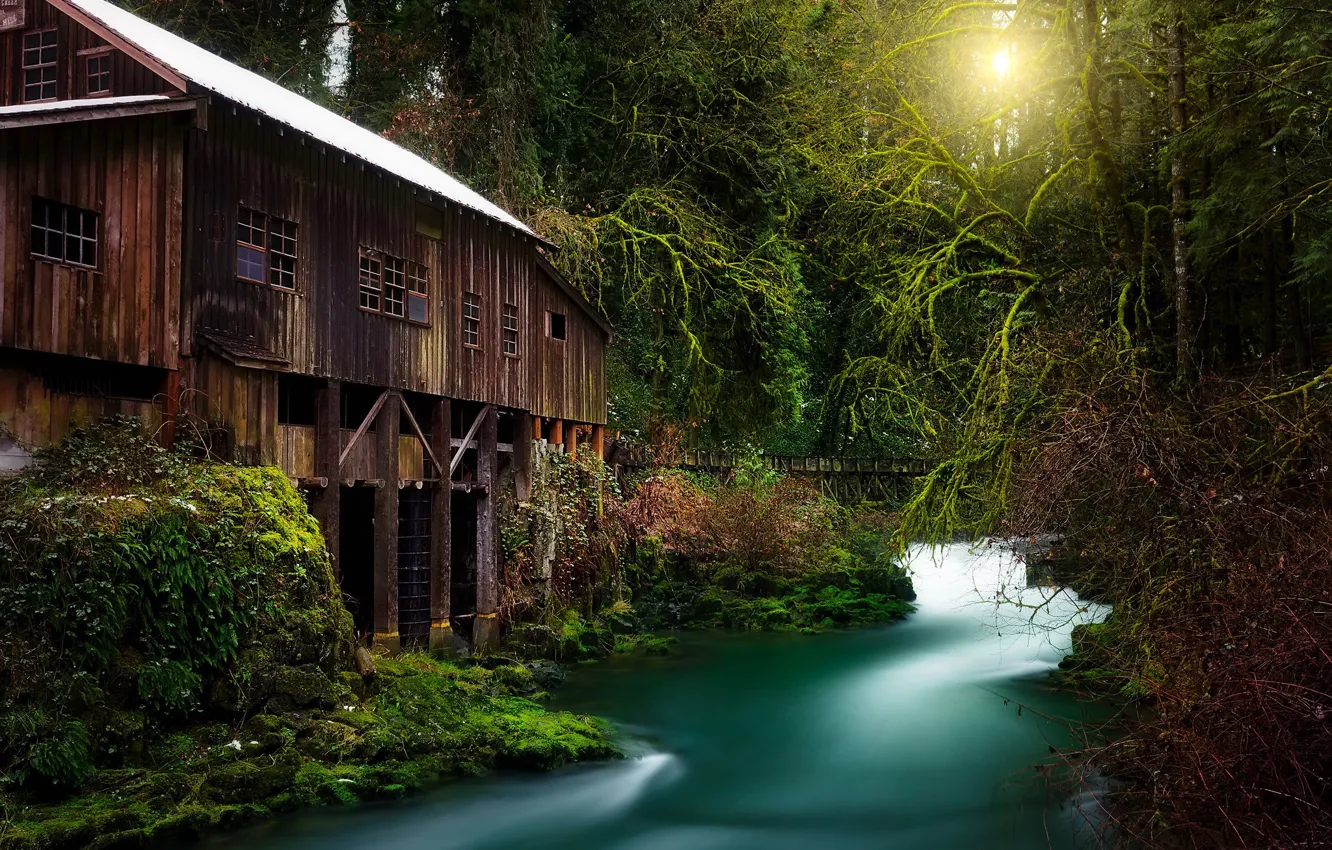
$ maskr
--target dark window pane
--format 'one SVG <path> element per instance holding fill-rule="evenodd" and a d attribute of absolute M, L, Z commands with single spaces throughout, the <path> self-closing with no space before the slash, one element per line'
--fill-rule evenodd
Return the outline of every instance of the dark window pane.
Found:
<path fill-rule="evenodd" d="M 415 293 L 409 293 L 408 300 L 409 318 L 414 321 L 423 323 L 428 322 L 428 297 Z"/>
<path fill-rule="evenodd" d="M 265 278 L 264 273 L 264 256 L 263 252 L 244 244 L 237 244 L 237 275 L 248 280 L 263 282 Z"/>
<path fill-rule="evenodd" d="M 567 317 L 563 314 L 548 312 L 549 322 L 548 330 L 550 337 L 560 340 L 565 340 L 567 336 Z"/>

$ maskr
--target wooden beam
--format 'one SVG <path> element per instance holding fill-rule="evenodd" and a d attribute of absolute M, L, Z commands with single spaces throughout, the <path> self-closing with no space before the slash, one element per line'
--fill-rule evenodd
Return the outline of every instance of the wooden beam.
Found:
<path fill-rule="evenodd" d="M 496 501 L 492 493 L 497 470 L 497 412 L 493 406 L 487 406 L 482 415 L 483 420 L 478 447 L 478 481 L 487 491 L 477 499 L 477 617 L 474 627 L 474 644 L 478 650 L 489 650 L 498 643 L 499 633 L 497 614 L 498 600 Z"/>
<path fill-rule="evenodd" d="M 435 453 L 432 448 L 430 443 L 424 435 L 405 399 L 398 393 L 401 410 L 406 414 L 408 421 L 421 444 L 424 451 L 434 467 L 438 476 L 443 479 L 443 468 L 439 462 Z"/>
<path fill-rule="evenodd" d="M 451 504 L 452 488 L 448 484 L 448 476 L 441 474 L 441 485 L 431 492 L 430 521 L 431 534 L 430 567 L 430 606 L 431 626 L 428 644 L 430 649 L 437 650 L 454 648 L 450 619 L 451 607 Z M 436 400 L 431 412 L 431 438 L 437 456 L 448 456 L 451 440 L 451 404 L 448 398 Z"/>
<path fill-rule="evenodd" d="M 167 372 L 163 380 L 161 392 L 164 398 L 163 410 L 162 441 L 167 448 L 174 446 L 176 434 L 176 421 L 179 411 L 179 372 L 173 369 Z"/>
<path fill-rule="evenodd" d="M 312 511 L 319 522 L 336 575 L 340 578 L 340 488 L 337 482 L 340 465 L 340 382 L 328 381 L 316 394 L 314 464 L 314 475 L 333 483 L 312 496 Z"/>
<path fill-rule="evenodd" d="M 384 390 L 354 434 L 348 444 L 342 451 L 338 459 L 339 469 L 359 440 L 373 423 L 390 395 L 395 393 L 391 390 Z M 395 418 L 394 433 L 398 430 Z M 397 412 L 395 408 L 395 417 Z"/>
<path fill-rule="evenodd" d="M 375 493 L 374 516 L 373 594 L 373 623 L 374 643 L 395 653 L 400 647 L 398 632 L 398 555 L 399 492 L 396 486 L 383 486 Z M 390 391 L 385 391 L 376 406 L 377 418 L 375 424 L 377 441 L 376 471 L 388 482 L 395 482 L 399 476 L 399 411 L 397 405 L 382 405 Z"/>
<path fill-rule="evenodd" d="M 460 447 L 458 447 L 450 462 L 448 478 L 451 478 L 461 460 L 464 453 L 472 441 L 487 415 L 495 412 L 493 406 L 487 405 L 480 412 L 464 438 Z"/>
<path fill-rule="evenodd" d="M 516 493 L 519 502 L 525 502 L 530 498 L 532 485 L 532 455 L 533 451 L 532 418 L 520 413 L 514 420 L 513 453 Z"/>
<path fill-rule="evenodd" d="M 563 421 L 559 419 L 551 419 L 551 436 L 549 441 L 551 445 L 560 445 L 562 448 L 564 444 L 563 425 Z"/>
<path fill-rule="evenodd" d="M 591 435 L 592 449 L 598 459 L 604 461 L 606 456 L 605 443 L 605 425 L 593 425 Z"/>

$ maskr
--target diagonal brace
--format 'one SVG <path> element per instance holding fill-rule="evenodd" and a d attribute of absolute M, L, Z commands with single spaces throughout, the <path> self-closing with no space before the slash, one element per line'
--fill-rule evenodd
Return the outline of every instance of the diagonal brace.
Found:
<path fill-rule="evenodd" d="M 385 390 L 376 401 L 356 431 L 346 447 L 342 451 L 339 457 L 338 464 L 339 471 L 356 444 L 374 421 L 390 394 L 394 394 L 392 390 Z"/>
<path fill-rule="evenodd" d="M 420 442 L 424 451 L 429 458 L 438 475 L 443 479 L 443 468 L 436 458 L 428 440 L 424 435 L 405 399 L 399 394 L 400 409 L 405 413 L 409 423 Z"/>
<path fill-rule="evenodd" d="M 472 442 L 484 419 L 491 409 L 491 405 L 486 405 L 480 412 L 466 434 L 461 444 L 454 453 L 451 460 L 449 470 L 449 477 L 451 478 L 462 458 L 463 454 Z"/>

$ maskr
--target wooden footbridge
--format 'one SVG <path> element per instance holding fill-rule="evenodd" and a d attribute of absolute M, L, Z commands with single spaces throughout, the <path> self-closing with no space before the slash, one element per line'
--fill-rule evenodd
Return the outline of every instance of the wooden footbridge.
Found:
<path fill-rule="evenodd" d="M 932 465 L 929 461 L 914 459 L 880 459 L 845 457 L 762 455 L 761 460 L 772 468 L 793 477 L 806 479 L 816 483 L 823 494 L 844 503 L 897 500 L 909 495 L 916 478 L 926 474 Z M 709 472 L 723 478 L 728 477 L 743 459 L 731 452 L 692 450 L 683 451 L 674 466 Z M 645 469 L 652 465 L 644 448 L 616 445 L 608 454 L 607 461 L 627 470 Z"/>

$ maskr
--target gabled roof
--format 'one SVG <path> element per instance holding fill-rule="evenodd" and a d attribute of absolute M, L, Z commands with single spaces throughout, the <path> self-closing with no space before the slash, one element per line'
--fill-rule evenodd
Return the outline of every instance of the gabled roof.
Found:
<path fill-rule="evenodd" d="M 53 6 L 96 31 L 110 33 L 112 41 L 123 40 L 166 70 L 168 79 L 175 77 L 251 109 L 334 148 L 372 164 L 407 181 L 529 235 L 537 236 L 525 224 L 421 157 L 368 130 L 259 75 L 231 63 L 105 0 L 49 0 Z"/>

